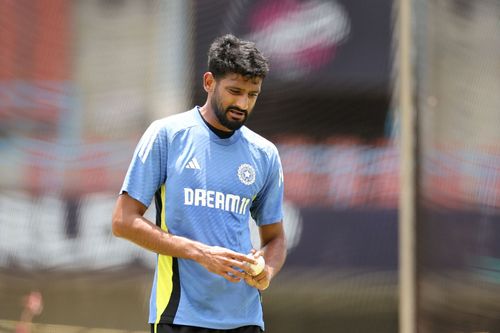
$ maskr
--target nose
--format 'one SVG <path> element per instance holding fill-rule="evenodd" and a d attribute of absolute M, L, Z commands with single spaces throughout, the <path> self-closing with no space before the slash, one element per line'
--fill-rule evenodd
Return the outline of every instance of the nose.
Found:
<path fill-rule="evenodd" d="M 242 110 L 247 110 L 249 105 L 249 100 L 248 96 L 244 95 L 241 96 L 240 95 L 236 102 L 236 106 Z"/>

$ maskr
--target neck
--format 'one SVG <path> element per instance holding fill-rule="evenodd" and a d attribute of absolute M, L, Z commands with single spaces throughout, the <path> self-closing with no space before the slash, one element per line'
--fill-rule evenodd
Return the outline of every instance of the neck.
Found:
<path fill-rule="evenodd" d="M 199 110 L 200 114 L 202 118 L 205 123 L 213 133 L 215 133 L 218 137 L 222 139 L 226 139 L 230 137 L 234 134 L 234 131 L 221 130 L 215 127 L 207 121 L 200 108 Z"/>
<path fill-rule="evenodd" d="M 200 108 L 200 113 L 205 121 L 207 123 L 217 130 L 230 133 L 234 132 L 234 131 L 227 128 L 220 123 L 215 114 L 208 101 L 201 107 Z"/>

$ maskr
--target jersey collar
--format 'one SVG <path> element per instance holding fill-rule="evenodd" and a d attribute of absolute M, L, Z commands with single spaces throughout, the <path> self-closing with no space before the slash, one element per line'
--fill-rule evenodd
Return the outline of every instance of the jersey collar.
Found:
<path fill-rule="evenodd" d="M 233 135 L 227 139 L 223 139 L 217 136 L 207 125 L 203 119 L 200 113 L 200 108 L 201 107 L 197 106 L 191 111 L 195 113 L 195 116 L 198 122 L 207 132 L 210 138 L 210 140 L 218 144 L 225 145 L 229 145 L 233 144 L 238 141 L 241 136 L 241 129 L 235 131 Z"/>

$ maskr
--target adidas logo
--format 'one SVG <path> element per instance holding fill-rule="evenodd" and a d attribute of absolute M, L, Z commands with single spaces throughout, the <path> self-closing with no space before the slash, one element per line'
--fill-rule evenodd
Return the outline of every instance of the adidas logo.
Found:
<path fill-rule="evenodd" d="M 187 169 L 196 169 L 200 170 L 201 168 L 196 158 L 192 158 L 188 163 L 186 166 Z"/>

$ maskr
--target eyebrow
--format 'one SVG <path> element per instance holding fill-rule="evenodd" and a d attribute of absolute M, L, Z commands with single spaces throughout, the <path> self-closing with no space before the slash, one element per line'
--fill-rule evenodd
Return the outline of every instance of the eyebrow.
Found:
<path fill-rule="evenodd" d="M 240 91 L 245 89 L 235 86 L 229 85 L 225 87 L 227 88 L 225 89 L 233 89 L 238 90 Z M 261 90 L 250 90 L 249 93 L 255 93 L 259 94 Z"/>

